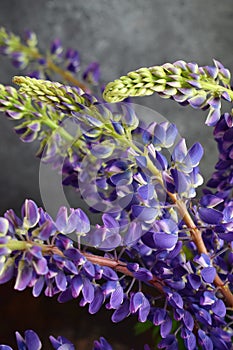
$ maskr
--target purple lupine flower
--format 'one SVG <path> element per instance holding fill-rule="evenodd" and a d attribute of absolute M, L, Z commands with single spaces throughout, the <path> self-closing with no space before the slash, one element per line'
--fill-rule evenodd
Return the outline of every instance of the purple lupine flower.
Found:
<path fill-rule="evenodd" d="M 124 297 L 124 292 L 122 286 L 119 284 L 117 284 L 115 289 L 112 291 L 111 296 L 109 302 L 109 304 L 110 308 L 117 309 L 123 303 Z"/>
<path fill-rule="evenodd" d="M 87 236 L 82 239 L 82 242 L 86 244 L 87 245 L 97 247 L 102 250 L 112 250 L 121 244 L 121 237 L 119 233 L 119 225 L 118 223 L 111 215 L 107 214 L 103 214 L 102 219 L 104 224 L 105 225 L 101 226 L 97 224 L 95 228 L 91 229 Z"/>
<path fill-rule="evenodd" d="M 169 219 L 165 219 L 163 220 L 157 220 L 153 225 L 153 229 L 143 235 L 142 238 L 143 243 L 144 243 L 150 247 L 156 249 L 170 249 L 174 248 L 178 240 L 178 233 L 177 235 L 178 229 L 177 225 L 173 220 Z"/>
<path fill-rule="evenodd" d="M 220 82 L 224 87 L 228 87 L 230 82 L 230 74 L 228 70 L 218 61 L 214 60 L 214 66 L 197 67 L 199 66 L 194 63 L 187 63 L 183 61 L 179 61 L 175 62 L 172 68 L 178 67 L 187 72 L 189 72 L 190 78 L 191 79 L 186 82 L 191 86 L 187 87 L 178 87 L 176 94 L 171 97 L 176 101 L 184 105 L 189 104 L 194 108 L 200 108 L 204 109 L 209 108 L 209 113 L 206 120 L 206 124 L 211 126 L 216 125 L 221 115 L 220 111 L 221 107 L 221 98 L 230 101 L 230 97 L 228 93 L 224 90 L 218 94 L 214 93 L 210 91 L 204 91 L 202 88 L 202 78 L 206 78 L 214 81 Z M 177 83 L 176 81 L 167 84 L 173 84 Z M 166 89 L 165 91 L 165 97 L 166 95 Z"/>
<path fill-rule="evenodd" d="M 93 314 L 97 313 L 103 304 L 105 300 L 105 296 L 104 295 L 101 287 L 97 286 L 96 288 L 95 286 L 94 297 L 90 304 L 89 305 L 88 312 L 91 314 Z"/>
<path fill-rule="evenodd" d="M 187 334 L 184 338 L 184 343 L 187 349 L 190 350 L 195 350 L 196 348 L 197 341 L 196 340 L 196 335 L 195 337 L 194 333 L 191 332 Z"/>
<path fill-rule="evenodd" d="M 160 333 L 163 339 L 159 346 L 167 348 L 177 348 L 176 340 L 170 336 L 172 325 L 171 316 L 173 311 L 175 320 L 181 322 L 181 335 L 188 349 L 194 349 L 196 345 L 196 337 L 192 332 L 194 325 L 194 318 L 200 323 L 206 335 L 199 334 L 199 343 L 206 348 L 211 338 L 210 328 L 218 323 L 223 327 L 226 309 L 222 300 L 210 293 L 203 293 L 203 290 L 210 289 L 217 271 L 211 262 L 219 262 L 220 271 L 227 283 L 232 281 L 229 273 L 232 256 L 229 252 L 230 265 L 221 252 L 224 242 L 213 243 L 216 231 L 221 239 L 222 229 L 232 229 L 230 204 L 225 211 L 221 205 L 217 210 L 212 208 L 223 201 L 211 201 L 210 205 L 204 204 L 199 210 L 192 208 L 195 224 L 201 219 L 207 224 L 202 232 L 204 241 L 209 233 L 214 236 L 208 246 L 211 255 L 197 256 L 191 261 L 186 262 L 183 249 L 177 247 L 183 238 L 189 240 L 187 246 L 195 256 L 196 248 L 190 239 L 183 224 L 178 222 L 176 210 L 166 198 L 160 204 L 160 195 L 158 187 L 151 183 L 141 169 L 147 168 L 147 157 L 138 154 L 136 158 L 137 164 L 132 162 L 107 178 L 99 179 L 99 187 L 105 189 L 110 181 L 113 188 L 118 186 L 121 181 L 131 185 L 136 194 L 126 210 L 112 215 L 103 214 L 103 226 L 97 226 L 95 231 L 89 231 L 89 221 L 81 215 L 81 211 L 71 210 L 70 216 L 63 207 L 59 212 L 56 224 L 32 203 L 27 202 L 23 211 L 23 220 L 14 218 L 9 212 L 9 225 L 2 220 L 1 227 L 5 237 L 1 237 L 1 242 L 7 246 L 8 239 L 16 238 L 24 243 L 21 235 L 25 235 L 25 240 L 35 243 L 41 239 L 44 245 L 53 242 L 52 251 L 43 251 L 37 246 L 27 247 L 23 255 L 18 252 L 16 262 L 13 258 L 15 253 L 3 247 L 0 254 L 13 267 L 16 278 L 16 288 L 23 289 L 27 286 L 32 286 L 37 297 L 44 287 L 46 296 L 59 295 L 58 300 L 62 302 L 83 295 L 79 305 L 89 304 L 90 313 L 96 313 L 108 298 L 107 308 L 115 309 L 112 318 L 116 323 L 131 314 L 138 312 L 140 322 L 145 321 L 149 317 L 160 324 Z M 148 155 L 153 164 L 163 175 L 178 194 L 188 193 L 187 198 L 193 197 L 193 189 L 199 183 L 197 166 L 202 155 L 202 148 L 197 143 L 188 151 L 183 140 L 175 147 L 171 167 L 160 152 L 156 151 L 156 147 L 173 145 L 175 138 L 174 128 L 163 125 L 152 127 L 153 135 L 145 135 L 146 144 L 153 140 L 154 144 L 142 149 L 148 151 Z M 150 284 L 158 278 L 165 293 L 161 298 L 165 298 L 171 308 L 153 318 L 154 306 L 157 301 L 153 297 L 149 298 L 140 291 L 128 291 L 128 281 L 125 275 L 120 279 L 114 270 L 107 266 L 102 267 L 92 263 L 77 249 L 73 247 L 73 242 L 65 235 L 75 231 L 86 234 L 82 243 L 87 243 L 90 235 L 95 247 L 104 250 L 113 250 L 123 243 L 127 254 L 133 262 L 126 265 L 132 273 L 134 279 Z M 102 134 L 95 130 L 93 134 L 89 132 L 85 136 L 88 141 L 94 140 L 94 146 L 89 148 L 92 155 L 106 159 L 108 155 L 112 155 L 112 150 Z M 197 78 L 198 68 L 196 64 L 188 64 L 186 68 L 192 75 L 191 85 L 197 87 L 199 83 Z M 50 160 L 60 163 L 62 154 L 57 155 L 58 148 L 54 143 L 48 151 Z M 190 97 L 189 103 L 195 107 L 202 107 L 207 96 Z M 221 151 L 224 155 L 224 147 L 228 148 L 232 138 L 232 131 L 227 131 L 224 135 L 224 140 Z M 111 121 L 111 124 L 118 135 L 123 135 L 125 124 Z M 103 127 L 103 123 L 93 116 L 87 116 L 88 123 L 96 128 Z M 219 105 L 219 100 L 209 97 L 209 104 L 216 111 Z M 218 165 L 219 170 L 228 169 L 229 164 L 224 157 Z M 217 78 L 217 69 L 205 69 L 211 77 Z M 129 228 L 124 241 L 121 230 L 121 226 Z M 77 171 L 79 164 L 71 164 L 71 173 Z M 166 88 L 164 93 L 168 97 L 171 93 L 173 87 L 170 83 L 171 89 Z M 115 193 L 105 198 L 113 202 Z M 18 229 L 27 228 L 27 236 Z M 109 165 L 100 169 L 107 173 Z M 113 260 L 116 259 L 109 253 L 107 257 Z M 143 228 L 146 232 L 140 240 Z M 232 157 L 232 150 L 229 150 L 229 157 Z M 136 221 L 129 223 L 133 216 Z M 146 228 L 152 223 L 149 232 Z M 179 69 L 173 67 L 174 73 Z M 178 242 L 178 231 L 181 239 Z M 103 137 L 99 143 L 99 135 Z M 168 64 L 165 69 L 171 69 Z M 136 262 L 140 260 L 141 267 Z M 38 128 L 33 124 L 32 129 Z M 215 224 L 215 228 L 208 225 Z M 187 310 L 192 311 L 193 316 Z M 54 247 L 59 249 L 53 251 Z M 137 225 L 140 218 L 141 222 Z"/>
<path fill-rule="evenodd" d="M 9 229 L 9 222 L 6 218 L 0 217 L 0 233 L 2 237 L 2 235 L 4 236 L 6 235 Z"/>
<path fill-rule="evenodd" d="M 169 315 L 167 314 L 163 323 L 161 324 L 160 329 L 160 334 L 162 338 L 166 338 L 167 339 L 170 334 L 172 327 L 172 321 Z"/>
<path fill-rule="evenodd" d="M 183 309 L 183 302 L 182 298 L 179 294 L 179 293 L 172 291 L 168 289 L 168 291 L 166 288 L 167 299 L 170 305 L 171 305 L 175 308 Z"/>
<path fill-rule="evenodd" d="M 203 305 L 210 305 L 214 304 L 217 299 L 214 293 L 209 291 L 205 291 L 201 297 L 200 300 L 200 304 Z"/>
<path fill-rule="evenodd" d="M 199 328 L 198 333 L 199 343 L 202 347 L 205 350 L 213 350 L 213 343 L 209 336 L 207 336 L 205 332 L 200 329 Z"/>
<path fill-rule="evenodd" d="M 184 315 L 182 320 L 186 328 L 191 332 L 193 331 L 194 325 L 194 321 L 193 317 L 189 311 L 185 310 L 184 311 Z"/>
<path fill-rule="evenodd" d="M 38 223 L 39 219 L 39 213 L 37 205 L 32 200 L 28 200 L 26 199 L 24 204 L 22 207 L 22 211 L 21 213 L 23 218 L 23 225 L 26 227 L 32 228 L 33 227 Z"/>
<path fill-rule="evenodd" d="M 201 276 L 204 282 L 208 283 L 212 283 L 213 282 L 216 275 L 216 268 L 212 266 L 211 267 L 211 262 L 209 256 L 203 253 L 199 256 L 194 257 L 194 261 L 200 265 L 202 267 L 201 272 Z"/>
<path fill-rule="evenodd" d="M 165 322 L 166 317 L 167 313 L 168 312 L 164 309 L 156 308 L 153 315 L 153 324 L 157 326 L 157 325 L 161 325 L 164 321 Z"/>
<path fill-rule="evenodd" d="M 93 348 L 93 350 L 112 350 L 112 349 L 111 345 L 107 342 L 105 338 L 102 337 L 101 336 L 99 341 L 94 341 Z"/>
<path fill-rule="evenodd" d="M 56 56 L 61 57 L 62 51 L 63 53 L 63 48 L 61 42 L 62 41 L 58 38 L 53 40 L 50 46 L 50 50 L 51 54 Z"/>
<path fill-rule="evenodd" d="M 112 322 L 117 323 L 121 321 L 127 317 L 129 316 L 130 312 L 130 304 L 128 299 L 126 297 L 125 299 L 121 305 L 115 310 L 111 318 Z"/>
<path fill-rule="evenodd" d="M 72 248 L 73 242 L 68 238 L 56 233 L 59 228 L 66 233 L 70 233 L 76 230 L 78 234 L 83 234 L 89 230 L 89 221 L 84 213 L 79 209 L 71 210 L 71 214 L 68 218 L 67 211 L 62 208 L 59 213 L 56 224 L 53 221 L 50 216 L 41 209 L 38 208 L 34 202 L 30 200 L 26 200 L 22 208 L 23 221 L 16 217 L 13 211 L 9 211 L 5 214 L 5 218 L 1 218 L 0 223 L 1 230 L 5 240 L 7 250 L 0 252 L 5 261 L 0 270 L 0 283 L 4 283 L 10 279 L 16 274 L 15 289 L 22 290 L 29 286 L 33 286 L 33 295 L 37 297 L 45 286 L 45 295 L 51 295 L 65 290 L 67 286 L 67 279 L 70 274 L 78 274 L 77 269 L 72 260 L 77 264 L 83 265 L 83 273 L 87 273 L 90 269 L 87 264 L 82 256 L 76 249 Z M 56 247 L 63 251 L 68 250 L 64 257 L 55 254 L 48 259 L 50 255 L 48 250 L 47 256 L 42 253 L 42 245 L 37 243 L 38 238 L 48 244 L 48 240 L 53 239 Z M 7 248 L 7 242 L 11 242 L 12 239 L 17 248 Z M 14 249 L 16 252 L 17 259 L 15 259 Z M 18 246 L 22 251 L 17 252 Z M 26 237 L 30 237 L 29 243 Z"/>
<path fill-rule="evenodd" d="M 171 173 L 174 183 L 174 189 L 170 190 L 173 192 L 177 192 L 181 197 L 188 198 L 193 198 L 197 195 L 196 194 L 195 188 L 199 186 L 203 183 L 203 179 L 199 172 L 199 167 L 194 167 L 196 168 L 193 168 L 192 172 L 188 174 L 186 174 L 176 169 L 171 169 Z M 167 185 L 167 186 L 169 190 L 169 185 Z"/>
<path fill-rule="evenodd" d="M 150 346 L 147 344 L 144 345 L 144 350 L 151 350 Z"/>
<path fill-rule="evenodd" d="M 41 125 L 39 121 L 32 121 L 28 122 L 25 122 L 15 127 L 14 129 L 18 135 L 19 135 L 21 140 L 24 142 L 32 142 L 38 138 L 38 134 L 41 128 Z M 12 113 L 11 116 L 12 118 Z"/>
<path fill-rule="evenodd" d="M 130 246 L 135 244 L 141 237 L 143 233 L 142 227 L 140 223 L 138 222 L 131 222 L 127 227 L 126 232 L 123 237 L 123 245 L 130 247 Z"/>
<path fill-rule="evenodd" d="M 156 150 L 161 150 L 161 148 L 168 148 L 172 147 L 174 143 L 178 133 L 177 128 L 174 124 L 169 124 L 171 123 L 165 122 L 159 123 L 153 122 L 143 131 L 142 135 L 142 139 L 145 144 L 147 144 L 152 143 L 154 146 Z"/>
<path fill-rule="evenodd" d="M 210 335 L 210 337 L 215 347 L 221 349 L 221 348 L 225 350 L 230 349 L 231 349 L 232 345 L 232 340 L 231 333 L 223 330 L 221 328 L 217 327 L 212 327 Z"/>
<path fill-rule="evenodd" d="M 71 209 L 69 217 L 67 212 L 67 208 L 63 207 L 61 207 L 58 212 L 55 224 L 59 232 L 64 233 L 62 234 L 67 234 L 71 233 L 75 231 L 79 234 L 86 234 L 90 229 L 90 223 L 88 218 L 84 212 L 80 209 Z"/>
<path fill-rule="evenodd" d="M 139 280 L 146 282 L 152 280 L 153 276 L 151 272 L 147 269 L 142 267 L 143 268 L 138 268 L 137 271 L 133 272 L 133 276 Z"/>
<path fill-rule="evenodd" d="M 207 208 L 201 207 L 198 211 L 200 218 L 202 221 L 208 224 L 220 224 L 223 218 L 223 214 L 219 211 L 215 209 L 211 208 Z"/>
<path fill-rule="evenodd" d="M 71 49 L 67 49 L 65 54 L 66 68 L 69 71 L 73 73 L 77 73 L 80 68 L 80 61 L 79 52 L 76 50 L 69 48 Z"/>
<path fill-rule="evenodd" d="M 229 118 L 229 114 L 225 112 L 221 117 L 217 124 L 215 125 L 214 132 L 214 138 L 217 143 L 219 152 L 219 159 L 215 167 L 215 171 L 212 176 L 207 183 L 207 186 L 213 189 L 216 189 L 216 194 L 220 197 L 224 195 L 225 202 L 229 201 L 229 197 L 231 196 L 232 182 L 233 176 L 232 178 L 233 171 L 232 164 L 233 166 L 232 157 L 232 134 L 233 128 L 231 122 L 231 118 Z"/>
<path fill-rule="evenodd" d="M 28 60 L 26 54 L 22 52 L 16 52 L 16 51 L 11 54 L 12 62 L 13 66 L 16 68 L 23 69 L 27 66 Z"/>
<path fill-rule="evenodd" d="M 158 345 L 158 348 L 161 349 L 165 349 L 170 350 L 168 349 L 174 350 L 178 350 L 178 344 L 175 336 L 170 334 L 164 339 L 162 339 Z"/>
<path fill-rule="evenodd" d="M 89 83 L 93 84 L 94 85 L 98 84 L 100 77 L 100 70 L 99 63 L 97 62 L 91 62 L 86 69 L 83 74 L 83 79 Z"/>
<path fill-rule="evenodd" d="M 16 332 L 16 337 L 18 348 L 18 349 L 33 350 L 40 350 L 42 347 L 42 345 L 38 336 L 35 332 L 31 330 L 27 330 L 24 334 L 24 338 L 19 334 L 21 333 Z"/>
<path fill-rule="evenodd" d="M 202 146 L 198 143 L 196 143 L 188 150 L 187 151 L 186 143 L 184 139 L 181 139 L 174 148 L 172 155 L 172 161 L 174 162 L 174 166 L 179 170 L 180 170 L 185 173 L 190 173 L 199 163 L 203 155 L 203 150 Z"/>
<path fill-rule="evenodd" d="M 214 304 L 212 305 L 211 309 L 215 315 L 216 315 L 223 318 L 226 314 L 226 307 L 224 303 L 221 299 L 217 299 L 219 300 L 216 300 Z"/>
<path fill-rule="evenodd" d="M 35 33 L 33 31 L 29 30 L 25 30 L 23 34 L 23 38 L 30 47 L 35 47 L 37 43 L 37 37 Z"/>
<path fill-rule="evenodd" d="M 56 338 L 55 338 L 52 336 L 49 337 L 49 338 L 54 350 L 60 350 L 64 348 L 66 350 L 75 350 L 75 346 L 67 339 L 65 337 L 59 336 Z"/>
<path fill-rule="evenodd" d="M 203 196 L 202 196 L 200 200 L 200 204 L 204 207 L 212 208 L 223 202 L 223 198 L 220 197 L 216 195 L 211 194 L 207 194 Z"/>
<path fill-rule="evenodd" d="M 148 223 L 154 222 L 154 221 L 157 216 L 160 210 L 155 207 L 148 207 L 141 205 L 133 205 L 132 207 L 132 211 L 133 217 L 140 221 Z"/>
<path fill-rule="evenodd" d="M 131 295 L 130 302 L 130 311 L 132 314 L 138 312 L 138 318 L 140 322 L 145 322 L 150 311 L 150 304 L 148 300 L 142 292 L 138 292 L 136 293 Z"/>
<path fill-rule="evenodd" d="M 20 350 L 38 350 L 42 349 L 42 344 L 37 334 L 32 330 L 28 330 L 24 332 L 24 337 L 22 337 L 20 333 L 16 332 L 17 349 Z M 49 339 L 54 350 L 75 350 L 75 345 L 66 338 L 62 336 L 58 336 L 57 338 L 50 336 Z M 112 346 L 108 343 L 104 337 L 100 337 L 99 341 L 94 341 L 93 346 L 93 350 L 112 350 Z M 0 346 L 0 350 L 14 350 L 9 346 L 1 344 Z"/>

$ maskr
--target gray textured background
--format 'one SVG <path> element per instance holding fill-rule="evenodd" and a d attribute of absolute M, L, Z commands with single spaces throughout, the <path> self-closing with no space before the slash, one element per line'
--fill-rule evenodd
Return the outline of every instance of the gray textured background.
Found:
<path fill-rule="evenodd" d="M 0 0 L 0 25 L 16 33 L 22 34 L 24 29 L 31 29 L 37 32 L 41 48 L 46 49 L 53 38 L 60 37 L 65 46 L 79 48 L 84 66 L 93 60 L 101 62 L 103 81 L 107 82 L 141 66 L 148 66 L 181 59 L 188 61 L 196 61 L 201 65 L 211 64 L 212 58 L 217 58 L 233 71 L 232 51 L 233 43 L 233 0 L 220 1 L 216 0 L 134 0 L 129 1 L 121 0 L 37 0 Z M 78 308 L 75 301 L 64 306 L 61 313 L 61 306 L 52 307 L 46 298 L 38 298 L 36 302 L 29 298 L 28 294 L 15 293 L 11 295 L 5 285 L 5 297 L 1 289 L 0 307 L 5 318 L 0 331 L 1 341 L 9 341 L 11 330 L 33 328 L 45 334 L 59 332 L 72 340 L 84 336 L 89 337 L 103 334 L 111 340 L 110 327 L 115 333 L 115 338 L 121 343 L 120 350 L 134 347 L 134 350 L 143 349 L 136 337 L 133 346 L 133 330 L 126 324 L 114 325 L 110 324 L 110 313 L 105 313 L 99 318 L 92 317 L 90 321 L 87 312 Z M 0 115 L 0 162 L 1 166 L 0 177 L 0 214 L 10 207 L 18 209 L 25 198 L 32 198 L 41 204 L 38 180 L 39 161 L 33 157 L 37 146 L 33 144 L 22 144 L 12 130 L 13 123 Z M 212 172 L 216 154 L 215 145 L 211 137 L 211 128 L 204 126 L 205 113 L 183 108 L 170 101 L 161 100 L 157 95 L 137 101 L 158 111 L 170 120 L 177 123 L 181 134 L 187 137 L 189 145 L 196 141 L 204 142 L 206 150 L 202 168 L 207 177 Z M 0 57 L 0 82 L 10 83 L 12 76 L 18 73 L 5 58 Z M 27 307 L 25 311 L 25 300 L 27 300 Z M 77 319 L 72 319 L 75 313 Z M 79 350 L 88 348 L 84 346 Z"/>
<path fill-rule="evenodd" d="M 121 0 L 70 0 L 66 1 L 58 0 L 42 0 L 38 1 L 22 0 L 0 0 L 0 25 L 4 26 L 9 30 L 22 34 L 24 29 L 31 29 L 37 32 L 41 48 L 46 49 L 53 38 L 60 37 L 65 46 L 78 48 L 81 54 L 83 66 L 94 60 L 101 62 L 103 82 L 107 82 L 131 70 L 144 66 L 148 66 L 181 59 L 188 61 L 196 61 L 202 65 L 211 64 L 212 58 L 218 59 L 231 69 L 233 68 L 232 55 L 233 40 L 232 31 L 233 4 L 231 0 L 227 0 L 220 2 L 216 0 L 188 0 L 142 0 L 127 1 Z M 1 163 L 0 213 L 10 207 L 18 208 L 26 196 L 40 202 L 40 197 L 38 181 L 38 169 L 39 161 L 34 158 L 36 144 L 22 144 L 12 130 L 13 123 L 1 116 L 0 141 L 0 157 Z M 182 135 L 186 136 L 189 141 L 189 145 L 196 141 L 205 141 L 206 152 L 202 168 L 204 173 L 207 177 L 212 171 L 215 158 L 215 144 L 211 138 L 211 129 L 204 125 L 205 113 L 183 108 L 171 101 L 163 100 L 156 96 L 141 99 L 139 103 L 149 106 L 158 111 L 171 121 L 176 122 Z M 0 57 L 0 80 L 5 83 L 10 83 L 12 75 L 19 73 L 10 64 L 6 58 Z"/>

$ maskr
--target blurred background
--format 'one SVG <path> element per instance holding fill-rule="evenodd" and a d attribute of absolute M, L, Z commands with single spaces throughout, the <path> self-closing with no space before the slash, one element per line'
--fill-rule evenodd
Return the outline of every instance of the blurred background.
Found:
<path fill-rule="evenodd" d="M 22 0 L 0 0 L 0 26 L 21 35 L 26 28 L 37 33 L 41 50 L 47 50 L 53 38 L 60 38 L 65 47 L 72 47 L 79 50 L 83 67 L 93 61 L 100 61 L 103 84 L 140 67 L 157 65 L 182 59 L 186 61 L 195 61 L 201 65 L 210 65 L 213 58 L 219 60 L 233 72 L 232 50 L 233 46 L 233 0 L 218 1 L 214 0 L 172 0 L 85 0 L 42 0 L 38 1 Z M 117 325 L 110 325 L 110 312 L 102 312 L 97 318 L 88 316 L 86 310 L 80 310 L 76 302 L 58 306 L 55 301 L 51 302 L 42 297 L 35 301 L 30 298 L 30 292 L 22 293 L 8 292 L 8 286 L 1 286 L 0 291 L 0 306 L 3 322 L 0 328 L 0 342 L 12 340 L 12 332 L 17 329 L 22 330 L 30 327 L 42 332 L 44 338 L 49 334 L 62 334 L 73 340 L 80 339 L 79 349 L 89 349 L 88 338 L 104 335 L 121 349 L 142 349 L 142 342 L 133 335 L 132 321 Z M 35 158 L 36 144 L 22 144 L 12 129 L 13 123 L 1 115 L 0 124 L 0 160 L 1 164 L 0 179 L 0 216 L 7 209 L 12 207 L 18 211 L 25 198 L 31 198 L 41 205 L 38 176 L 39 160 Z M 169 120 L 177 124 L 181 135 L 186 137 L 189 146 L 198 141 L 205 145 L 205 154 L 201 168 L 206 179 L 212 173 L 216 157 L 216 147 L 212 137 L 212 130 L 204 125 L 205 113 L 176 105 L 173 101 L 162 100 L 156 95 L 135 101 L 157 111 Z M 19 71 L 12 67 L 8 59 L 0 56 L 0 82 L 11 85 L 11 78 Z"/>

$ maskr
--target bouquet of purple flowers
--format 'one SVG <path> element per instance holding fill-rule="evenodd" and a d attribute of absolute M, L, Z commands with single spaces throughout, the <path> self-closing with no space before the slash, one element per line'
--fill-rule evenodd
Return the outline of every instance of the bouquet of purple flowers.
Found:
<path fill-rule="evenodd" d="M 11 208 L 0 219 L 0 285 L 14 279 L 14 288 L 20 291 L 30 287 L 35 298 L 43 293 L 48 297 L 57 296 L 57 301 L 63 303 L 78 297 L 80 306 L 87 306 L 90 314 L 96 314 L 102 306 L 110 309 L 112 322 L 119 322 L 131 315 L 136 315 L 139 323 L 158 330 L 153 346 L 150 338 L 143 349 L 189 349 L 223 350 L 232 349 L 233 329 L 233 206 L 232 195 L 233 173 L 233 110 L 222 111 L 221 100 L 231 103 L 233 99 L 233 91 L 230 84 L 230 72 L 219 62 L 214 60 L 213 66 L 200 66 L 182 60 L 148 68 L 140 68 L 108 84 L 103 88 L 99 85 L 100 72 L 98 63 L 92 62 L 81 75 L 79 53 L 73 49 L 65 50 L 58 39 L 53 42 L 48 53 L 44 55 L 39 51 L 35 34 L 27 31 L 24 41 L 1 28 L 0 33 L 0 52 L 10 57 L 15 66 L 27 70 L 26 76 L 16 76 L 13 80 L 20 88 L 0 85 L 0 110 L 16 123 L 15 130 L 23 142 L 39 141 L 40 146 L 37 154 L 43 164 L 52 168 L 54 172 L 59 174 L 61 186 L 52 200 L 60 203 L 60 194 L 62 186 L 71 186 L 89 207 L 89 214 L 78 208 L 70 208 L 66 200 L 53 216 L 42 184 L 47 181 L 41 167 L 41 187 L 44 209 L 28 198 L 25 201 L 19 218 Z M 202 144 L 196 142 L 191 148 L 187 148 L 185 139 L 180 136 L 175 125 L 150 111 L 149 124 L 145 109 L 136 106 L 129 97 L 151 95 L 156 92 L 163 98 L 172 99 L 182 105 L 208 111 L 206 125 L 213 127 L 213 134 L 218 146 L 219 158 L 212 176 L 207 182 L 200 197 L 196 198 L 196 188 L 204 183 L 198 167 L 203 154 Z M 24 336 L 16 332 L 18 350 L 40 350 L 42 345 L 38 336 L 33 330 L 26 330 Z M 52 349 L 63 350 L 74 350 L 74 345 L 64 337 L 51 338 Z M 92 349 L 111 350 L 111 345 L 101 336 Z M 89 217 L 98 214 L 99 224 L 91 223 Z M 0 350 L 11 350 L 8 345 L 0 345 Z"/>

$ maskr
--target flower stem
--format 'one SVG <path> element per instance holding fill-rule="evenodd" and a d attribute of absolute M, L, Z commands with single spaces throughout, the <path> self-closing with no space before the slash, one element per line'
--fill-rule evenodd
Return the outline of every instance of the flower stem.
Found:
<path fill-rule="evenodd" d="M 189 229 L 191 237 L 191 238 L 196 245 L 197 249 L 200 254 L 204 254 L 208 255 L 208 252 L 205 245 L 204 241 L 203 241 L 201 232 L 196 226 L 192 218 L 189 213 L 187 208 L 185 204 L 182 200 L 177 198 L 177 195 L 167 191 L 168 196 L 169 196 L 172 201 L 176 206 L 181 217 Z M 217 273 L 216 274 L 214 281 L 215 286 L 219 289 L 225 298 L 227 302 L 228 305 L 233 308 L 233 295 L 230 290 L 228 286 L 223 282 Z M 154 166 L 152 162 L 148 163 L 148 167 L 151 172 L 155 175 L 158 176 L 158 171 L 156 167 Z"/>
<path fill-rule="evenodd" d="M 64 80 L 69 82 L 76 86 L 80 87 L 82 90 L 88 93 L 90 93 L 91 92 L 89 88 L 86 85 L 75 78 L 74 77 L 71 73 L 65 70 L 64 70 L 52 62 L 52 60 L 48 59 L 47 61 L 47 65 L 49 69 L 50 69 L 54 72 L 60 75 Z"/>
<path fill-rule="evenodd" d="M 20 241 L 15 239 L 11 239 L 5 244 L 0 244 L 0 248 L 7 247 L 12 251 L 17 250 L 21 251 L 25 251 L 29 249 L 34 246 L 40 247 L 43 254 L 55 254 L 64 257 L 63 252 L 57 247 L 53 245 L 47 245 L 42 243 L 30 241 Z M 80 252 L 86 259 L 94 264 L 97 264 L 101 266 L 106 266 L 111 268 L 116 271 L 121 273 L 127 276 L 134 278 L 133 273 L 127 268 L 127 264 L 119 260 L 116 260 L 96 255 L 80 250 Z M 164 294 L 163 287 L 164 283 L 155 276 L 147 282 L 154 287 L 162 294 Z"/>
<path fill-rule="evenodd" d="M 201 255 L 203 253 L 208 255 L 208 252 L 204 243 L 201 232 L 196 226 L 194 222 L 189 213 L 185 204 L 182 200 L 178 199 L 176 194 L 175 194 L 168 192 L 169 197 L 170 197 L 174 204 L 176 204 L 178 210 L 183 220 L 187 226 L 190 230 L 191 237 L 193 241 L 196 245 L 198 251 Z M 224 284 L 224 283 L 219 276 L 217 272 L 216 275 L 214 279 L 214 283 L 216 287 L 220 290 L 222 294 L 225 298 L 228 305 L 232 308 L 233 308 L 233 295 L 230 290 L 227 284 Z"/>
<path fill-rule="evenodd" d="M 103 257 L 84 252 L 80 252 L 87 258 L 87 260 L 95 264 L 97 264 L 101 266 L 107 266 L 117 271 L 133 278 L 134 277 L 132 272 L 128 270 L 127 265 L 127 264 L 119 260 L 113 260 L 109 258 Z M 163 287 L 164 283 L 157 278 L 158 277 L 153 276 L 153 279 L 149 280 L 148 283 L 157 289 L 160 293 L 164 294 Z"/>
<path fill-rule="evenodd" d="M 79 87 L 84 91 L 88 93 L 90 93 L 91 92 L 89 88 L 83 83 L 78 80 L 69 72 L 61 68 L 57 65 L 50 59 L 46 57 L 47 68 L 59 75 L 68 82 L 72 83 L 74 85 Z M 19 44 L 19 51 L 26 52 L 30 55 L 32 59 L 37 60 L 43 59 L 45 57 L 36 49 L 33 50 L 22 44 Z"/>
<path fill-rule="evenodd" d="M 232 90 L 225 87 L 221 85 L 217 84 L 210 83 L 208 82 L 200 81 L 200 83 L 203 89 L 209 91 L 214 91 L 212 92 L 220 93 L 227 92 L 231 99 L 232 101 L 233 99 L 233 92 Z"/>

